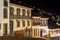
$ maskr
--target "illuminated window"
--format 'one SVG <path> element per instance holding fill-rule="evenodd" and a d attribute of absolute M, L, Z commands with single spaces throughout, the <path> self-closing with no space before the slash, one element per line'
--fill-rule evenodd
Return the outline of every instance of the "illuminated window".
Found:
<path fill-rule="evenodd" d="M 37 36 L 37 29 L 34 29 L 34 36 Z"/>
<path fill-rule="evenodd" d="M 45 20 L 40 20 L 40 25 L 43 26 L 47 26 L 47 21 Z"/>

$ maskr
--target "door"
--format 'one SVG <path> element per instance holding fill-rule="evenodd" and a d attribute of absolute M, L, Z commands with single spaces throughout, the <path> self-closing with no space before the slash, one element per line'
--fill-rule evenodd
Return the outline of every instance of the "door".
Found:
<path fill-rule="evenodd" d="M 42 37 L 42 28 L 40 32 L 40 37 Z"/>
<path fill-rule="evenodd" d="M 25 36 L 28 37 L 30 37 L 30 31 L 28 30 L 25 31 Z"/>
<path fill-rule="evenodd" d="M 7 27 L 7 23 L 5 23 L 4 25 L 3 23 L 4 29 L 4 35 L 7 35 L 7 30 L 8 32 Z"/>
<path fill-rule="evenodd" d="M 10 20 L 10 35 L 14 34 L 13 33 L 13 21 Z"/>

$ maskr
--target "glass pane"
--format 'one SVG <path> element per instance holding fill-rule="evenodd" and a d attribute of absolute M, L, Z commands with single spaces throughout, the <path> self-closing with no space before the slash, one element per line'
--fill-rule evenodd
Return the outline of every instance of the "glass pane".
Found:
<path fill-rule="evenodd" d="M 7 35 L 7 24 L 4 24 L 4 35 Z"/>
<path fill-rule="evenodd" d="M 25 36 L 30 36 L 30 35 L 29 31 L 26 31 L 25 34 Z"/>
<path fill-rule="evenodd" d="M 7 8 L 4 8 L 4 18 L 7 18 L 8 14 L 7 13 Z"/>
<path fill-rule="evenodd" d="M 4 6 L 8 6 L 8 1 L 6 0 L 4 0 Z"/>

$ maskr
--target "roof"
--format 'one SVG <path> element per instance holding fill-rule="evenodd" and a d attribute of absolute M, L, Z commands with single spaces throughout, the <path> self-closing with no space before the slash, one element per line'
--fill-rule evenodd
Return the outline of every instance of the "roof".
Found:
<path fill-rule="evenodd" d="M 48 28 L 51 29 L 55 29 L 60 28 L 60 26 L 50 20 L 48 20 Z"/>
<path fill-rule="evenodd" d="M 28 5 L 25 3 L 21 1 L 14 0 L 10 0 L 10 3 L 14 3 L 15 4 L 24 6 L 32 8 L 34 6 Z"/>
<path fill-rule="evenodd" d="M 34 8 L 32 11 L 32 16 L 36 16 L 40 17 L 40 14 L 38 9 Z"/>

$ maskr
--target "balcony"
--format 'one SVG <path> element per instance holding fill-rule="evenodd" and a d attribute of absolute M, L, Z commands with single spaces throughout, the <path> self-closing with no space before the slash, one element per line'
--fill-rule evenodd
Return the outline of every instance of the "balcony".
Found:
<path fill-rule="evenodd" d="M 33 26 L 40 25 L 40 23 L 33 23 Z"/>
<path fill-rule="evenodd" d="M 10 19 L 31 19 L 31 16 L 27 16 L 17 15 L 10 15 Z"/>

